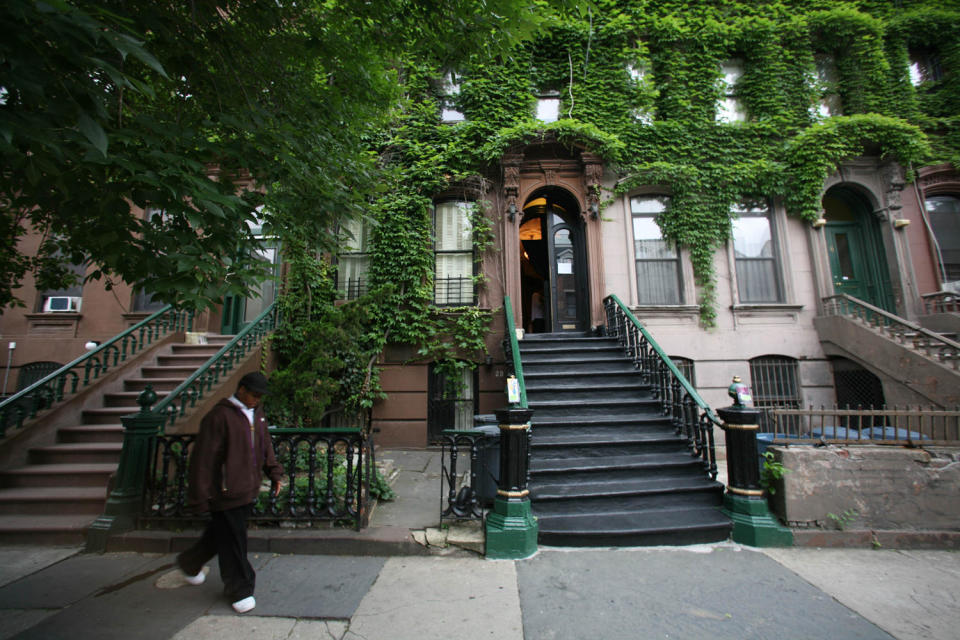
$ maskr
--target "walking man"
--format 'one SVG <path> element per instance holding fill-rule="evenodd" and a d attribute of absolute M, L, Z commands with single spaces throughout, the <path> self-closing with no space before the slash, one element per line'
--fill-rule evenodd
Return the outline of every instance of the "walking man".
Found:
<path fill-rule="evenodd" d="M 190 458 L 188 503 L 196 513 L 209 513 L 211 518 L 200 540 L 177 557 L 177 564 L 190 584 L 201 585 L 207 577 L 205 563 L 217 555 L 225 594 L 238 614 L 254 609 L 255 572 L 247 558 L 247 521 L 260 490 L 262 472 L 271 478 L 273 495 L 279 494 L 283 469 L 277 462 L 260 400 L 267 391 L 267 377 L 257 372 L 250 372 L 242 377 L 233 396 L 219 401 L 203 419 Z"/>

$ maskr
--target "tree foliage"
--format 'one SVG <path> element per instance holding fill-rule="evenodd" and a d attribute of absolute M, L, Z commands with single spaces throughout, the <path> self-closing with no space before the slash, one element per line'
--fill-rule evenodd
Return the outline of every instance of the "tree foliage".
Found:
<path fill-rule="evenodd" d="M 124 0 L 7 0 L 0 8 L 0 225 L 3 245 L 14 249 L 29 231 L 44 239 L 38 256 L 10 249 L 0 257 L 0 308 L 18 302 L 16 290 L 26 272 L 37 272 L 39 289 L 63 285 L 70 275 L 60 261 L 94 264 L 90 278 L 120 279 L 149 289 L 161 300 L 202 308 L 227 293 L 248 294 L 266 273 L 249 230 L 260 204 L 268 233 L 303 232 L 320 245 L 331 242 L 330 229 L 340 216 L 355 214 L 377 182 L 369 142 L 401 101 L 397 60 L 412 47 L 439 66 L 472 52 L 495 52 L 532 32 L 543 17 L 534 0 L 383 0 L 365 3 L 331 0 L 222 3 L 215 0 L 180 2 L 128 2 Z M 157 213 L 141 218 L 131 215 L 131 204 Z"/>

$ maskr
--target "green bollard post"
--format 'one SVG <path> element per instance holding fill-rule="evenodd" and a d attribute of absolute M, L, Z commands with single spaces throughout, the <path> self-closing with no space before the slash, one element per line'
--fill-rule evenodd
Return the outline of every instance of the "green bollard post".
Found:
<path fill-rule="evenodd" d="M 782 526 L 771 513 L 759 483 L 759 469 L 757 463 L 757 432 L 759 428 L 760 411 L 752 407 L 752 399 L 746 385 L 741 384 L 739 376 L 734 378 L 728 392 L 734 400 L 733 406 L 716 410 L 724 424 L 727 458 L 728 484 L 722 511 L 733 521 L 732 539 L 736 542 L 759 547 L 781 547 L 793 545 L 792 530 Z"/>
<path fill-rule="evenodd" d="M 527 482 L 531 409 L 505 408 L 495 411 L 500 429 L 500 479 L 493 509 L 487 516 L 485 556 L 492 559 L 520 559 L 533 555 L 537 549 L 538 524 L 532 513 Z"/>
<path fill-rule="evenodd" d="M 154 446 L 154 440 L 164 421 L 164 415 L 150 412 L 150 408 L 157 400 L 157 395 L 148 384 L 138 397 L 138 403 L 141 407 L 141 412 L 121 417 L 124 428 L 123 444 L 113 489 L 107 500 L 104 512 L 90 527 L 87 533 L 86 552 L 104 552 L 110 535 L 135 528 L 137 518 L 141 512 L 146 476 Z"/>

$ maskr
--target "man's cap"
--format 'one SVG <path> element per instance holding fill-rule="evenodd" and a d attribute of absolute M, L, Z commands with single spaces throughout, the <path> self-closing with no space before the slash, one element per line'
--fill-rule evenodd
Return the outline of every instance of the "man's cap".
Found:
<path fill-rule="evenodd" d="M 262 395 L 267 393 L 268 389 L 268 379 L 262 374 L 258 372 L 249 372 L 242 377 L 237 385 L 245 387 L 248 391 Z"/>

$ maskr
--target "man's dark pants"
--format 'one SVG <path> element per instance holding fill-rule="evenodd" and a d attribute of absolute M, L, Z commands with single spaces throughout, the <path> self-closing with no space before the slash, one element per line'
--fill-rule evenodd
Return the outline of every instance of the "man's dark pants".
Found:
<path fill-rule="evenodd" d="M 178 555 L 177 562 L 180 568 L 189 575 L 196 575 L 213 556 L 217 556 L 225 594 L 232 603 L 253 595 L 255 583 L 255 573 L 247 558 L 247 521 L 253 505 L 247 505 L 227 510 L 211 512 L 211 520 L 206 527 L 201 538 L 190 548 Z"/>

